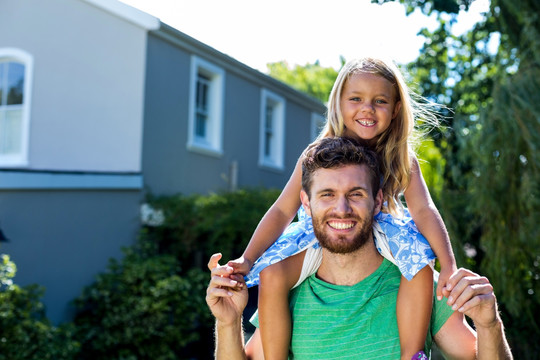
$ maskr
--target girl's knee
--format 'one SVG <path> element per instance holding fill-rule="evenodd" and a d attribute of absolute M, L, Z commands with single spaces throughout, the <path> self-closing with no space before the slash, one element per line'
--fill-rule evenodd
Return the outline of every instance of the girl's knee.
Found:
<path fill-rule="evenodd" d="M 283 262 L 278 262 L 270 265 L 261 271 L 260 276 L 260 286 L 270 286 L 274 287 L 279 286 L 285 286 L 285 281 L 286 271 L 285 266 Z"/>

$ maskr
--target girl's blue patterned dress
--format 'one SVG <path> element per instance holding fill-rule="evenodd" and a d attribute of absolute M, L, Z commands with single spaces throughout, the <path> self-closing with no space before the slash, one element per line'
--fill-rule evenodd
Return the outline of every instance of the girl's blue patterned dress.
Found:
<path fill-rule="evenodd" d="M 384 231 L 391 252 L 402 274 L 407 280 L 411 280 L 423 267 L 429 264 L 435 259 L 435 255 L 426 239 L 418 230 L 408 211 L 405 209 L 403 218 L 399 219 L 389 214 L 380 212 L 374 218 Z M 309 247 L 321 247 L 315 237 L 311 217 L 307 215 L 301 206 L 298 213 L 298 222 L 291 223 L 284 232 L 263 254 L 255 263 L 250 272 L 245 278 L 248 287 L 259 285 L 259 274 L 266 267 L 305 250 Z"/>

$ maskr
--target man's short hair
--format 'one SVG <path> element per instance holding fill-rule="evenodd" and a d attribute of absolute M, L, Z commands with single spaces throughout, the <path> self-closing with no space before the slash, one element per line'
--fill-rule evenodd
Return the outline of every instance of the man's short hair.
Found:
<path fill-rule="evenodd" d="M 322 168 L 327 169 L 331 169 L 343 167 L 349 165 L 365 165 L 368 169 L 374 198 L 380 187 L 381 177 L 377 157 L 375 152 L 361 145 L 355 140 L 351 138 L 341 137 L 326 137 L 318 140 L 311 144 L 303 153 L 302 170 L 302 189 L 310 196 L 313 175 L 315 171 Z"/>

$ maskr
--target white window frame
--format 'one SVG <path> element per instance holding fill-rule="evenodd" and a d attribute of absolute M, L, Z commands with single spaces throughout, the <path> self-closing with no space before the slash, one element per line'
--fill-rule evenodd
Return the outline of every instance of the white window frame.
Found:
<path fill-rule="evenodd" d="M 326 122 L 326 118 L 322 115 L 318 113 L 312 113 L 311 115 L 310 136 L 312 141 L 313 141 L 318 137 L 324 126 Z"/>
<path fill-rule="evenodd" d="M 8 168 L 15 167 L 27 167 L 29 163 L 28 155 L 29 151 L 30 110 L 31 108 L 31 95 L 33 71 L 33 56 L 23 50 L 15 48 L 0 48 L 0 58 L 3 62 L 4 60 L 18 62 L 24 64 L 25 69 L 24 74 L 23 103 L 21 108 L 22 112 L 21 125 L 21 152 L 18 154 L 4 155 L 0 154 L 0 167 Z"/>
<path fill-rule="evenodd" d="M 213 156 L 221 156 L 223 153 L 222 142 L 223 144 L 223 128 L 224 90 L 225 74 L 224 70 L 196 56 L 192 56 L 191 61 L 190 90 L 188 129 L 188 139 L 187 148 L 191 151 Z M 206 126 L 206 136 L 202 137 L 196 135 L 197 93 L 197 86 L 199 74 L 203 75 L 209 79 L 208 106 L 208 116 Z"/>
<path fill-rule="evenodd" d="M 285 136 L 285 107 L 286 103 L 284 98 L 266 89 L 262 89 L 261 94 L 260 123 L 260 132 L 259 165 L 262 167 L 278 170 L 284 170 Z M 273 118 L 271 131 L 273 135 L 270 145 L 270 154 L 266 154 L 266 112 L 267 105 L 270 105 L 273 109 Z"/>

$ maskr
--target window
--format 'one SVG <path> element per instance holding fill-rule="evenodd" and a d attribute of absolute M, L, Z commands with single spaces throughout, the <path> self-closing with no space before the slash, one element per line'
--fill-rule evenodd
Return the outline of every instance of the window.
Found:
<path fill-rule="evenodd" d="M 283 98 L 269 91 L 263 89 L 261 95 L 261 114 L 260 151 L 259 162 L 261 166 L 282 170 L 284 165 L 284 134 L 285 102 Z"/>
<path fill-rule="evenodd" d="M 324 127 L 326 122 L 326 119 L 321 115 L 316 113 L 312 113 L 311 118 L 311 131 L 310 136 L 312 141 L 316 139 Z"/>
<path fill-rule="evenodd" d="M 15 167 L 28 165 L 28 145 L 31 77 L 32 63 L 32 57 L 25 52 L 17 49 L 0 49 L 0 166 Z"/>
<path fill-rule="evenodd" d="M 216 66 L 194 56 L 192 57 L 191 80 L 189 125 L 189 129 L 188 142 L 187 146 L 189 150 L 210 155 L 218 156 L 222 154 L 223 105 L 224 71 Z"/>

